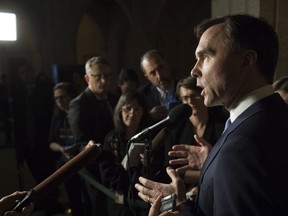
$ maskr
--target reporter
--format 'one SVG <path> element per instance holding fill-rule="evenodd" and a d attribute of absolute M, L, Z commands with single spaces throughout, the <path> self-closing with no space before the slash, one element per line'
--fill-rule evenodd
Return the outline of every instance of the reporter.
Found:
<path fill-rule="evenodd" d="M 30 214 L 34 208 L 34 207 L 33 203 L 31 203 L 22 209 L 22 212 L 17 212 L 10 210 L 15 206 L 17 201 L 22 199 L 26 196 L 28 192 L 24 191 L 20 192 L 21 191 L 17 191 L 9 195 L 3 197 L 0 201 L 0 216 L 26 216 L 30 215 Z"/>

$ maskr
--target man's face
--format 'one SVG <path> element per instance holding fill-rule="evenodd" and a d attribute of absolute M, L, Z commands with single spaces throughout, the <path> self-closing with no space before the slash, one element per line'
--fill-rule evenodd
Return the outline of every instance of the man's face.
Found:
<path fill-rule="evenodd" d="M 145 77 L 151 82 L 151 84 L 164 90 L 170 89 L 169 88 L 173 82 L 173 80 L 170 68 L 168 67 L 166 63 L 160 56 L 156 55 L 152 56 L 154 57 L 147 58 L 142 61 L 142 69 L 143 67 Z"/>
<path fill-rule="evenodd" d="M 201 37 L 195 53 L 197 62 L 191 72 L 191 76 L 197 77 L 197 86 L 203 88 L 201 95 L 205 97 L 204 102 L 206 106 L 224 105 L 226 107 L 231 107 L 235 101 L 234 101 L 239 93 L 239 90 L 245 81 L 246 75 L 240 73 L 243 63 L 243 52 L 239 52 L 238 54 L 232 54 L 225 42 L 227 38 L 224 24 L 218 24 L 207 29 Z"/>
<path fill-rule="evenodd" d="M 88 84 L 89 87 L 92 92 L 98 95 L 106 95 L 107 92 L 109 88 L 111 81 L 111 77 L 112 75 L 110 71 L 110 67 L 108 65 L 102 64 L 97 64 L 93 65 L 85 76 L 85 79 Z"/>

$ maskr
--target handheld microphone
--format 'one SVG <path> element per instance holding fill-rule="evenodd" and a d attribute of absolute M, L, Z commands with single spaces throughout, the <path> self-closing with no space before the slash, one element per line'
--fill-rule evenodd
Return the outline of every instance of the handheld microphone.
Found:
<path fill-rule="evenodd" d="M 143 130 L 139 133 L 133 136 L 130 140 L 131 141 L 138 140 L 136 139 L 141 139 L 150 132 L 153 131 L 157 130 L 171 124 L 175 124 L 180 122 L 190 117 L 192 113 L 192 109 L 189 105 L 185 104 L 182 104 L 175 106 L 169 113 L 167 117 L 159 122 Z"/>
<path fill-rule="evenodd" d="M 48 177 L 29 191 L 29 193 L 21 200 L 17 203 L 13 210 L 13 211 L 22 212 L 23 207 L 27 206 L 32 201 L 35 205 L 44 198 L 57 187 L 89 163 L 91 162 L 99 156 L 102 150 L 95 144 L 89 145 L 82 151 L 77 155 L 71 159 L 62 166 Z"/>

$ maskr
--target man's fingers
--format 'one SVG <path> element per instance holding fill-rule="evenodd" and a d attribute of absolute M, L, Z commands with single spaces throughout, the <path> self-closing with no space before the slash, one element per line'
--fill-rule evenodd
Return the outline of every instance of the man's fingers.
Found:
<path fill-rule="evenodd" d="M 187 165 L 189 162 L 187 158 L 182 158 L 178 159 L 175 159 L 169 160 L 169 164 L 172 165 Z"/>
<path fill-rule="evenodd" d="M 191 170 L 191 167 L 187 165 L 188 166 L 185 166 L 177 168 L 176 169 L 175 171 L 179 174 L 183 174 L 184 173 L 188 170 Z"/>
<path fill-rule="evenodd" d="M 153 202 L 160 193 L 161 192 L 158 192 L 152 189 L 146 187 L 140 184 L 136 183 L 135 186 L 135 188 L 139 191 L 138 196 L 146 202 L 151 202 L 149 203 Z"/>
<path fill-rule="evenodd" d="M 149 211 L 149 216 L 158 216 L 160 212 L 161 202 L 162 197 L 160 194 L 153 203 Z"/>
<path fill-rule="evenodd" d="M 212 147 L 213 146 L 202 137 L 197 136 L 199 135 L 194 135 L 194 137 L 196 141 L 200 146 L 209 148 L 210 150 Z"/>
<path fill-rule="evenodd" d="M 148 189 L 142 185 L 137 183 L 136 182 L 135 187 L 138 191 L 144 195 L 146 195 L 147 194 L 148 196 L 150 189 Z"/>
<path fill-rule="evenodd" d="M 167 173 L 171 179 L 173 183 L 174 182 L 178 179 L 176 178 L 179 177 L 179 176 L 175 170 L 170 167 L 167 167 L 166 169 Z"/>
<path fill-rule="evenodd" d="M 172 149 L 178 151 L 185 151 L 189 150 L 189 149 L 191 145 L 183 144 L 178 144 L 173 146 L 172 145 Z"/>
<path fill-rule="evenodd" d="M 151 198 L 149 196 L 145 195 L 140 192 L 138 192 L 138 196 L 145 202 L 148 202 L 148 204 Z"/>
<path fill-rule="evenodd" d="M 139 177 L 139 182 L 143 185 L 148 188 L 149 188 L 153 189 L 151 188 L 155 187 L 155 182 L 152 181 L 143 177 Z"/>
<path fill-rule="evenodd" d="M 172 150 L 174 151 L 169 151 L 168 154 L 169 156 L 178 157 L 187 157 L 188 153 L 187 151 L 180 151 Z"/>

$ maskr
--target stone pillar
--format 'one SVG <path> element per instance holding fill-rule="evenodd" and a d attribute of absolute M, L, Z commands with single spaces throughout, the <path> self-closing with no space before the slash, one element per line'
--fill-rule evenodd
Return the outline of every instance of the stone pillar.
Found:
<path fill-rule="evenodd" d="M 275 76 L 275 80 L 280 78 L 282 76 L 288 76 L 288 12 L 287 14 L 288 6 L 288 1 L 286 0 L 278 0 L 277 3 L 275 10 L 275 15 L 276 13 L 275 19 L 275 23 L 276 23 L 275 27 L 278 34 L 280 47 L 279 45 L 279 58 Z"/>

